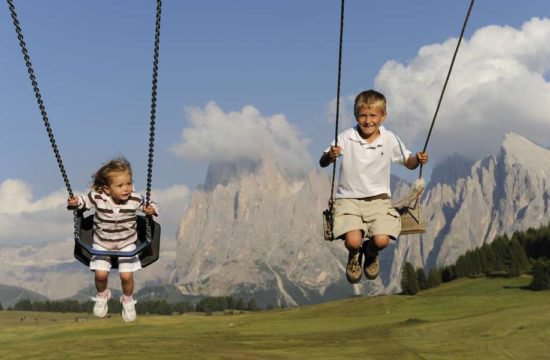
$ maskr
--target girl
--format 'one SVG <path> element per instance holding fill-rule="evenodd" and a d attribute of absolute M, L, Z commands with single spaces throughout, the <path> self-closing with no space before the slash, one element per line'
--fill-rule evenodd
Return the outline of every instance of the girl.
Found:
<path fill-rule="evenodd" d="M 108 250 L 131 251 L 136 248 L 137 233 L 136 228 L 136 210 L 141 211 L 147 215 L 153 215 L 158 216 L 158 209 L 154 203 L 146 206 L 144 197 L 133 191 L 133 186 L 131 165 L 123 156 L 112 160 L 103 165 L 92 177 L 92 190 L 85 196 L 69 197 L 68 202 L 68 209 L 87 210 L 95 207 L 93 242 L 93 249 Z M 122 316 L 125 322 L 131 322 L 136 319 L 135 302 L 133 298 L 134 283 L 133 272 L 142 268 L 138 255 L 131 257 L 119 257 L 119 272 L 123 294 L 119 301 L 123 304 Z M 108 287 L 108 277 L 111 266 L 110 257 L 92 256 L 89 269 L 95 272 L 95 284 L 97 291 L 97 296 L 91 298 L 95 302 L 93 310 L 94 315 L 101 318 L 106 317 L 108 310 L 108 301 L 112 295 Z"/>

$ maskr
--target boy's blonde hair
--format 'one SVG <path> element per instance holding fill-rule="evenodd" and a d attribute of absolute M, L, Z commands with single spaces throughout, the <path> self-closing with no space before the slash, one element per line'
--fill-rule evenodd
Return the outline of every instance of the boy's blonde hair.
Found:
<path fill-rule="evenodd" d="M 365 108 L 377 107 L 381 108 L 384 114 L 386 114 L 386 99 L 384 95 L 374 90 L 368 90 L 362 92 L 356 96 L 354 106 L 354 114 L 356 118 L 359 111 Z"/>
<path fill-rule="evenodd" d="M 114 172 L 128 172 L 132 178 L 132 171 L 130 163 L 126 158 L 122 157 L 117 157 L 104 164 L 96 173 L 92 175 L 92 188 L 96 191 L 102 193 L 105 186 L 109 186 L 111 182 L 110 174 Z"/>

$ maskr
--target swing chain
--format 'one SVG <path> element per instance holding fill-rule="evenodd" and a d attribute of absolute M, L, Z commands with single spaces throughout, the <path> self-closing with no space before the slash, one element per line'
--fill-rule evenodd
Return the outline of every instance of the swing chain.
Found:
<path fill-rule="evenodd" d="M 73 197 L 73 194 L 70 183 L 63 164 L 54 136 L 42 98 L 34 72 L 30 58 L 18 19 L 13 0 L 7 0 L 16 32 L 27 69 L 33 88 L 39 109 L 42 116 L 43 120 L 56 160 L 64 181 L 66 187 L 70 197 Z"/>
<path fill-rule="evenodd" d="M 467 13 L 465 17 L 457 45 L 454 52 L 448 72 L 439 98 L 433 118 L 431 123 L 425 143 L 422 152 L 425 153 L 427 149 L 428 143 L 430 139 L 435 122 L 439 111 L 446 88 L 449 81 L 456 57 L 460 47 L 467 25 L 475 0 L 471 0 Z M 420 164 L 419 175 L 419 180 L 422 176 L 423 164 Z"/>
<path fill-rule="evenodd" d="M 161 15 L 162 0 L 157 0 L 156 20 L 155 29 L 154 57 L 153 64 L 152 89 L 151 99 L 150 122 L 149 148 L 148 159 L 147 179 L 146 198 L 146 204 L 149 205 L 152 179 L 152 173 L 154 153 L 155 130 L 156 118 L 157 85 L 158 81 L 158 66 L 160 37 Z"/>
<path fill-rule="evenodd" d="M 154 150 L 155 135 L 156 113 L 157 89 L 160 40 L 161 14 L 162 4 L 162 0 L 157 0 L 155 31 L 154 56 L 153 64 L 152 87 L 151 101 L 150 122 L 149 150 L 148 155 L 147 181 L 146 192 L 146 205 L 149 205 L 150 201 L 153 168 Z M 148 241 L 151 241 L 151 237 L 150 216 L 146 216 L 146 237 Z"/>

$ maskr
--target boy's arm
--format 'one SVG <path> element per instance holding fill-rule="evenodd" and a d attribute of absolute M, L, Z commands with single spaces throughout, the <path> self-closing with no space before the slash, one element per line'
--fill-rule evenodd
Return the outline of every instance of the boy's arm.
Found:
<path fill-rule="evenodd" d="M 335 161 L 337 157 L 341 155 L 342 148 L 340 146 L 336 147 L 332 146 L 328 152 L 324 152 L 321 157 L 319 161 L 320 166 L 324 168 L 328 166 Z"/>
<path fill-rule="evenodd" d="M 413 170 L 417 168 L 420 164 L 425 165 L 428 161 L 429 157 L 427 152 L 417 152 L 413 157 L 412 153 L 407 159 L 404 164 L 408 169 Z"/>

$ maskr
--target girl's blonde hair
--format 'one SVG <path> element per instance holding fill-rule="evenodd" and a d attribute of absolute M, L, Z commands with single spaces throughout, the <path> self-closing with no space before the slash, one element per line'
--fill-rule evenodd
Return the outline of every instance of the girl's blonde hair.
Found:
<path fill-rule="evenodd" d="M 128 172 L 132 177 L 132 171 L 130 163 L 126 158 L 122 157 L 117 157 L 104 164 L 96 173 L 92 175 L 92 188 L 96 191 L 102 193 L 105 186 L 109 186 L 111 182 L 111 174 L 114 172 Z"/>

